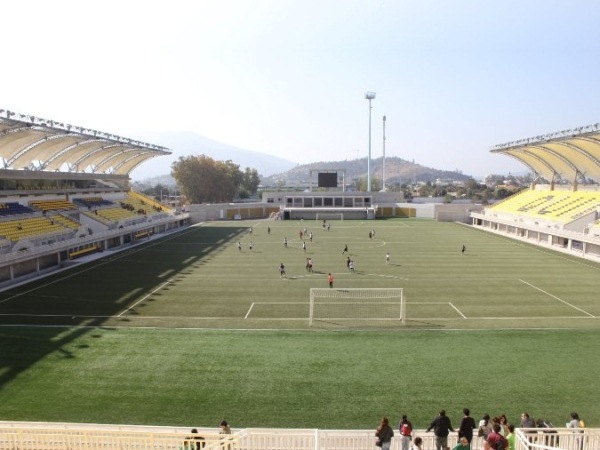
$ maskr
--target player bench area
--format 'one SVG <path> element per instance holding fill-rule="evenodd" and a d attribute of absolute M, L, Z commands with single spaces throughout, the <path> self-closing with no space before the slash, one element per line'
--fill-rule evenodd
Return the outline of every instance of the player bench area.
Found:
<path fill-rule="evenodd" d="M 71 259 L 75 259 L 89 254 L 100 250 L 100 247 L 97 245 L 90 245 L 79 249 L 69 252 L 69 258 Z"/>

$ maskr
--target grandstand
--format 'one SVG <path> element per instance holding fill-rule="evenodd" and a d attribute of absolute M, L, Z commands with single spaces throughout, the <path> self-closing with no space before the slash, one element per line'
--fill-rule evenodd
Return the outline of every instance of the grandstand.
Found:
<path fill-rule="evenodd" d="M 180 228 L 188 223 L 188 215 L 131 191 L 129 173 L 139 165 L 151 158 L 170 154 L 169 149 L 94 130 L 6 110 L 0 110 L 0 159 L 2 163 L 0 182 L 0 286 L 11 285 L 64 267 L 75 259 L 97 251 L 118 251 L 142 238 L 163 234 Z"/>
<path fill-rule="evenodd" d="M 482 210 L 471 214 L 473 226 L 593 260 L 600 260 L 600 185 L 600 123 L 499 145 L 491 151 L 518 159 L 534 173 L 535 178 L 529 189 L 518 193 L 503 201 Z"/>

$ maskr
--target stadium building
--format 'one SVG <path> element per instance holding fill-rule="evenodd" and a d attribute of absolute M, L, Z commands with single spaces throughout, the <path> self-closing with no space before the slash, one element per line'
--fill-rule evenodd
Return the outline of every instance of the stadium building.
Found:
<path fill-rule="evenodd" d="M 187 225 L 190 216 L 130 190 L 130 172 L 148 159 L 170 154 L 166 148 L 94 130 L 6 110 L 0 110 L 0 236 L 0 286 L 13 284 L 75 263 L 76 259 L 97 252 L 117 251 L 151 236 L 167 233 Z"/>
<path fill-rule="evenodd" d="M 493 146 L 491 152 L 518 159 L 534 173 L 534 181 L 528 189 L 480 211 L 471 213 L 473 226 L 489 231 L 590 259 L 600 259 L 600 163 L 600 123 Z"/>

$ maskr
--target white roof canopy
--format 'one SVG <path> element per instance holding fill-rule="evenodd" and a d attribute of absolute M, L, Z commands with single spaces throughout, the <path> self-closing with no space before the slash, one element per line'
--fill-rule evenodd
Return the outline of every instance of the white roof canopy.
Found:
<path fill-rule="evenodd" d="M 491 152 L 505 154 L 515 158 L 522 162 L 538 175 L 551 182 L 560 179 L 576 183 L 578 179 L 587 182 L 600 182 L 600 123 L 595 124 L 517 141 L 497 145 L 491 149 Z"/>
<path fill-rule="evenodd" d="M 111 134 L 13 112 L 0 109 L 0 169 L 15 170 L 34 170 L 58 172 L 111 174 L 118 175 L 127 175 L 143 162 L 153 157 L 172 154 L 167 148 L 132 140 Z"/>

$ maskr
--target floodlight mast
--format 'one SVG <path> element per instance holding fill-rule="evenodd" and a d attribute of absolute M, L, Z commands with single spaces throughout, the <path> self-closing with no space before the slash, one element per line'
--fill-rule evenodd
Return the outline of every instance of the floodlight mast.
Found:
<path fill-rule="evenodd" d="M 386 121 L 386 117 L 384 114 L 383 119 L 383 149 L 382 170 L 382 187 L 381 191 L 385 192 L 386 191 L 385 178 L 385 150 L 386 138 L 385 133 Z"/>
<path fill-rule="evenodd" d="M 367 184 L 367 192 L 371 192 L 371 111 L 372 107 L 370 101 L 376 98 L 376 93 L 368 90 L 365 94 L 365 99 L 369 100 L 369 132 L 368 153 Z"/>

